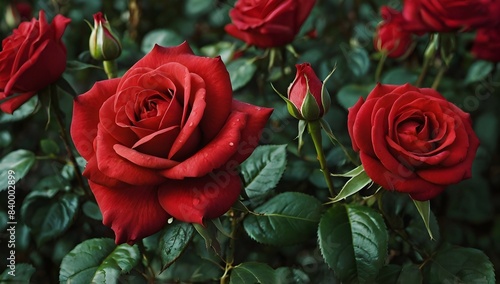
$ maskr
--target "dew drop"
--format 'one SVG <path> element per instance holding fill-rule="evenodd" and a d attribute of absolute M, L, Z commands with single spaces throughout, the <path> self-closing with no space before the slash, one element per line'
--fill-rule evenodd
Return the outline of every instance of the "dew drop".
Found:
<path fill-rule="evenodd" d="M 194 125 L 193 122 L 190 122 L 189 125 L 189 127 L 192 127 Z"/>
<path fill-rule="evenodd" d="M 234 146 L 234 144 L 235 143 L 231 142 L 230 141 L 229 146 Z"/>
<path fill-rule="evenodd" d="M 174 219 L 173 217 L 172 217 L 168 219 L 167 222 L 169 224 L 173 223 Z"/>

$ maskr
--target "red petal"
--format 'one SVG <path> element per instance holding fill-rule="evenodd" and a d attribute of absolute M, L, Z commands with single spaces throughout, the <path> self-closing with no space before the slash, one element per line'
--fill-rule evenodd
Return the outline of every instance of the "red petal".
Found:
<path fill-rule="evenodd" d="M 200 178 L 192 178 L 181 180 L 170 181 L 160 186 L 158 194 L 161 206 L 166 211 L 175 218 L 181 221 L 202 224 L 204 219 L 211 219 L 219 217 L 227 211 L 232 206 L 239 196 L 241 188 L 241 180 L 236 172 L 232 172 L 217 170 L 212 172 L 208 175 Z"/>
<path fill-rule="evenodd" d="M 28 92 L 21 95 L 11 99 L 1 104 L 0 105 L 0 109 L 4 112 L 11 114 L 18 108 L 36 94 L 36 92 Z M 4 99 L 6 97 L 4 92 L 0 92 L 0 99 Z"/>
<path fill-rule="evenodd" d="M 352 146 L 353 150 L 357 152 L 359 151 L 359 148 L 355 139 L 354 138 L 354 125 L 357 119 L 357 116 L 361 108 L 365 101 L 363 97 L 360 97 L 356 104 L 348 109 L 348 131 L 350 138 L 351 136 Z"/>
<path fill-rule="evenodd" d="M 114 95 L 120 79 L 112 79 L 98 82 L 87 92 L 75 98 L 74 103 L 72 120 L 70 129 L 72 138 L 76 148 L 82 157 L 88 160 L 94 155 L 93 142 L 97 134 L 97 126 L 99 122 L 99 111 L 104 102 L 110 97 Z"/>
<path fill-rule="evenodd" d="M 170 169 L 162 171 L 162 173 L 165 177 L 173 179 L 182 179 L 186 177 L 199 177 L 204 176 L 213 170 L 218 168 L 227 163 L 236 151 L 241 140 L 241 134 L 246 125 L 246 114 L 238 112 L 233 112 L 230 116 L 225 126 L 220 130 L 219 135 L 215 137 L 212 141 L 195 154 L 178 165 Z"/>
<path fill-rule="evenodd" d="M 125 242 L 132 244 L 141 239 L 151 235 L 159 231 L 166 223 L 170 217 L 161 206 L 158 200 L 158 193 L 156 187 L 139 187 L 133 186 L 118 188 L 110 188 L 99 185 L 90 181 L 89 183 L 103 216 L 103 224 L 112 228 L 116 236 L 115 241 L 118 245 Z"/>
<path fill-rule="evenodd" d="M 242 131 L 237 153 L 232 156 L 230 160 L 235 161 L 239 164 L 249 157 L 250 155 L 258 145 L 261 135 L 266 124 L 274 109 L 255 106 L 241 101 L 233 100 L 232 110 L 235 111 L 247 114 L 246 119 L 246 125 Z"/>

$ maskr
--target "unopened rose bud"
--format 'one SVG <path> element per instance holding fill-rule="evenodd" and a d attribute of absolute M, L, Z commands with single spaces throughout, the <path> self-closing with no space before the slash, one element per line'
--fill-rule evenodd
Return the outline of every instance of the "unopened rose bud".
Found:
<path fill-rule="evenodd" d="M 321 81 L 317 76 L 309 63 L 296 64 L 297 71 L 295 79 L 288 89 L 288 100 L 292 103 L 288 105 L 288 109 L 291 115 L 300 120 L 312 121 L 317 120 L 322 117 L 329 109 L 331 102 L 328 92 Z"/>
<path fill-rule="evenodd" d="M 374 48 L 378 51 L 386 53 L 388 57 L 397 58 L 404 56 L 410 51 L 413 41 L 411 32 L 409 32 L 403 29 L 403 23 L 404 21 L 402 13 L 387 6 L 383 6 L 381 9 L 381 13 L 383 20 L 377 27 L 374 37 Z"/>
<path fill-rule="evenodd" d="M 99 13 L 94 14 L 94 27 L 91 34 L 89 41 L 89 45 L 90 53 L 93 58 L 97 60 L 103 60 L 107 61 L 116 59 L 120 56 L 122 49 L 121 44 L 118 38 L 112 30 L 110 25 L 106 19 L 101 12 L 97 12 Z"/>
<path fill-rule="evenodd" d="M 6 7 L 5 14 L 5 21 L 9 28 L 13 28 L 17 27 L 21 21 L 30 21 L 33 16 L 33 9 L 30 3 L 22 2 L 15 2 L 10 4 Z"/>

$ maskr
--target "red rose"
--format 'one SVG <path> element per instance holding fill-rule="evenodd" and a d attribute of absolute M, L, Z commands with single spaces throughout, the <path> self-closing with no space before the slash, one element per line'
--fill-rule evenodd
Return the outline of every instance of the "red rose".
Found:
<path fill-rule="evenodd" d="M 405 0 L 402 12 L 405 22 L 404 28 L 410 31 L 419 33 L 434 32 L 448 32 L 466 30 L 491 25 L 493 21 L 497 21 L 498 15 L 489 14 L 495 10 L 489 6 L 496 5 L 495 0 Z"/>
<path fill-rule="evenodd" d="M 77 150 L 88 162 L 84 174 L 87 178 L 103 215 L 103 223 L 115 231 L 117 243 L 127 242 L 131 243 L 159 231 L 171 217 L 187 222 L 202 223 L 204 218 L 215 218 L 225 213 L 240 195 L 241 181 L 235 168 L 248 157 L 258 144 L 259 136 L 273 109 L 259 107 L 233 100 L 229 75 L 221 59 L 195 56 L 186 42 L 179 46 L 168 48 L 157 46 L 148 54 L 127 71 L 122 78 L 97 82 L 92 89 L 75 99 L 71 134 Z"/>
<path fill-rule="evenodd" d="M 373 181 L 386 189 L 409 193 L 413 199 L 422 201 L 433 198 L 445 189 L 447 185 L 457 183 L 471 176 L 471 168 L 479 142 L 472 128 L 469 115 L 448 101 L 435 90 L 428 88 L 417 88 L 407 84 L 401 86 L 377 84 L 365 101 L 362 97 L 349 111 L 348 118 L 348 128 L 354 150 L 359 151 L 362 164 L 367 174 Z"/>
<path fill-rule="evenodd" d="M 331 103 L 330 97 L 327 91 L 323 88 L 323 84 L 317 76 L 309 63 L 303 63 L 301 64 L 296 64 L 296 77 L 288 89 L 288 98 L 295 108 L 289 113 L 293 116 L 298 119 L 312 121 L 319 119 L 328 111 Z"/>
<path fill-rule="evenodd" d="M 232 36 L 242 40 L 248 44 L 263 48 L 283 46 L 293 41 L 293 40 L 311 11 L 315 3 L 315 0 L 271 0 L 267 1 L 239 0 L 229 14 L 232 20 L 231 24 L 226 25 L 225 30 Z"/>
<path fill-rule="evenodd" d="M 67 25 L 71 20 L 61 15 L 57 15 L 53 20 L 51 24 L 47 23 L 44 11 L 40 11 L 38 21 L 34 19 L 30 22 L 24 22 L 19 25 L 18 29 L 14 30 L 12 35 L 6 38 L 2 42 L 2 50 L 0 53 L 0 100 L 4 99 L 16 93 L 20 95 L 5 102 L 0 105 L 0 109 L 5 112 L 11 113 L 33 96 L 36 92 L 54 82 L 59 78 L 66 68 L 66 49 L 61 39 Z"/>
<path fill-rule="evenodd" d="M 471 51 L 476 58 L 487 60 L 495 62 L 500 62 L 500 30 L 497 26 L 496 28 L 492 28 L 478 29 L 474 41 Z"/>
<path fill-rule="evenodd" d="M 412 43 L 412 34 L 402 28 L 404 21 L 401 13 L 387 6 L 383 6 L 381 9 L 381 13 L 383 20 L 377 27 L 374 38 L 374 46 L 377 51 L 386 52 L 388 57 L 395 58 L 403 56 L 409 49 Z"/>

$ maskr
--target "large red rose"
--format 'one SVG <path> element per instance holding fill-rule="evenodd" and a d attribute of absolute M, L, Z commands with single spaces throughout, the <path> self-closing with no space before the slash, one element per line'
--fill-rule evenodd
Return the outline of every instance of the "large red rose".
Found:
<path fill-rule="evenodd" d="M 117 243 L 133 242 L 159 231 L 170 217 L 187 222 L 202 223 L 205 218 L 215 218 L 225 213 L 240 195 L 241 181 L 235 168 L 250 155 L 258 144 L 259 136 L 273 109 L 264 108 L 233 100 L 229 75 L 221 59 L 195 56 L 186 42 L 176 47 L 166 48 L 157 46 L 126 72 L 122 78 L 97 82 L 91 90 L 75 99 L 71 134 L 77 150 L 88 162 L 84 174 L 87 178 L 103 215 L 103 223 L 115 231 Z"/>
<path fill-rule="evenodd" d="M 471 52 L 475 57 L 480 59 L 487 60 L 495 62 L 500 62 L 500 30 L 499 26 L 494 28 L 490 28 L 478 29 L 474 41 Z"/>
<path fill-rule="evenodd" d="M 348 119 L 348 128 L 354 150 L 359 152 L 362 164 L 367 174 L 373 181 L 386 189 L 409 193 L 413 199 L 422 201 L 433 198 L 445 189 L 448 185 L 456 183 L 471 176 L 471 168 L 479 142 L 472 128 L 469 115 L 448 101 L 435 90 L 428 88 L 417 88 L 408 84 L 399 86 L 378 84 L 368 96 L 366 100 L 362 98 L 349 110 Z"/>
<path fill-rule="evenodd" d="M 498 21 L 498 4 L 496 0 L 405 0 L 402 12 L 405 20 L 404 28 L 410 31 L 419 33 L 434 32 L 447 32 L 467 30 L 482 27 L 489 26 Z"/>
<path fill-rule="evenodd" d="M 374 37 L 374 48 L 378 51 L 385 52 L 389 58 L 397 58 L 402 56 L 407 53 L 412 43 L 412 34 L 409 32 L 403 29 L 404 20 L 400 12 L 384 5 L 381 9 L 381 15 L 383 20 L 377 27 Z"/>
<path fill-rule="evenodd" d="M 232 20 L 231 24 L 226 25 L 225 29 L 227 33 L 236 38 L 240 39 L 248 44 L 263 48 L 283 46 L 292 42 L 310 13 L 315 3 L 315 0 L 270 0 L 266 1 L 244 0 L 238 0 L 229 14 Z"/>
<path fill-rule="evenodd" d="M 12 35 L 6 38 L 2 42 L 2 50 L 0 53 L 0 100 L 4 99 L 17 93 L 20 95 L 10 99 L 0 105 L 0 109 L 5 112 L 11 113 L 33 96 L 36 92 L 54 82 L 59 78 L 66 68 L 66 49 L 61 39 L 67 25 L 71 20 L 61 15 L 57 15 L 53 20 L 51 24 L 47 23 L 44 11 L 40 11 L 39 16 L 39 20 L 34 19 L 30 22 L 24 22 L 19 25 L 18 29 L 14 30 Z"/>

